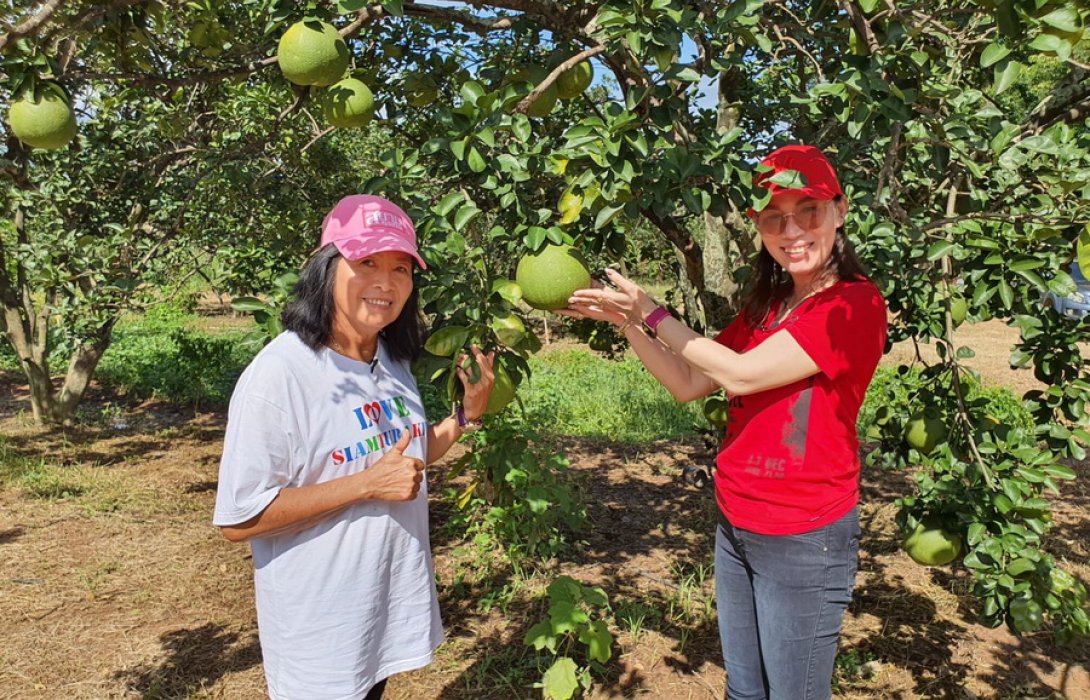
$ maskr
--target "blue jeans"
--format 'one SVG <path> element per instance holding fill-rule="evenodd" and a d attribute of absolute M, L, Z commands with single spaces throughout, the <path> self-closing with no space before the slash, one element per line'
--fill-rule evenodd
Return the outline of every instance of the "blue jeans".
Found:
<path fill-rule="evenodd" d="M 727 677 L 728 700 L 826 700 L 831 698 L 831 680 L 843 615 L 851 599 L 858 560 L 859 519 L 857 507 L 836 522 L 804 534 L 785 536 L 762 535 L 731 526 L 721 514 L 716 535 L 715 566 L 718 617 Z"/>

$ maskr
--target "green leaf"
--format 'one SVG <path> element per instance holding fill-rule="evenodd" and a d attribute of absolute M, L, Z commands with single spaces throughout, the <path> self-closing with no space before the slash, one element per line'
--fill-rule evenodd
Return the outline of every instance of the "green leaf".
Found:
<path fill-rule="evenodd" d="M 237 311 L 250 312 L 267 310 L 269 306 L 267 302 L 261 300 L 255 297 L 245 296 L 240 296 L 232 300 L 231 307 Z"/>
<path fill-rule="evenodd" d="M 796 189 L 806 187 L 806 180 L 798 170 L 783 170 L 768 178 L 763 182 L 775 184 L 786 189 Z"/>
<path fill-rule="evenodd" d="M 464 229 L 467 224 L 476 216 L 480 213 L 480 209 L 472 202 L 468 202 L 460 207 L 455 215 L 454 221 L 455 229 L 460 231 Z"/>
<path fill-rule="evenodd" d="M 454 141 L 449 144 L 451 153 L 453 154 L 456 160 L 460 161 L 464 160 L 466 155 L 467 139 L 460 140 Z"/>
<path fill-rule="evenodd" d="M 465 195 L 461 192 L 451 192 L 444 196 L 440 201 L 433 209 L 436 215 L 444 217 L 457 206 L 466 200 Z"/>
<path fill-rule="evenodd" d="M 363 7 L 368 4 L 368 0 L 339 0 L 337 7 L 339 13 L 344 14 L 356 12 Z"/>
<path fill-rule="evenodd" d="M 1010 309 L 1013 303 L 1013 297 L 1014 299 L 1013 291 L 1005 279 L 1000 279 L 998 287 L 998 292 L 1005 308 Z"/>
<path fill-rule="evenodd" d="M 573 660 L 567 657 L 561 657 L 554 662 L 542 677 L 543 693 L 546 700 L 570 700 L 578 688 L 577 673 L 578 668 Z"/>
<path fill-rule="evenodd" d="M 380 0 L 380 3 L 384 9 L 392 15 L 397 16 L 402 16 L 404 13 L 402 0 Z"/>
<path fill-rule="evenodd" d="M 1054 34 L 1042 33 L 1037 36 L 1029 43 L 1029 48 L 1046 53 L 1054 54 L 1062 59 L 1066 59 L 1071 54 L 1072 44 L 1066 38 L 1058 36 Z"/>
<path fill-rule="evenodd" d="M 1044 265 L 1044 261 L 1040 259 L 1021 257 L 1009 264 L 1009 269 L 1015 272 L 1019 272 L 1023 271 L 1036 269 Z"/>
<path fill-rule="evenodd" d="M 522 114 L 513 114 L 511 123 L 512 132 L 518 139 L 524 142 L 528 141 L 532 134 L 532 127 L 527 117 Z"/>
<path fill-rule="evenodd" d="M 548 233 L 545 228 L 538 226 L 531 226 L 524 237 L 524 243 L 529 250 L 536 251 L 541 247 L 545 240 Z"/>
<path fill-rule="evenodd" d="M 1078 10 L 1073 6 L 1065 6 L 1052 11 L 1040 18 L 1040 21 L 1063 32 L 1070 33 L 1077 33 L 1081 31 L 1082 27 L 1082 23 Z"/>
<path fill-rule="evenodd" d="M 930 261 L 934 261 L 947 256 L 952 252 L 960 250 L 960 246 L 956 243 L 951 241 L 940 241 L 929 247 L 926 258 Z"/>
<path fill-rule="evenodd" d="M 604 206 L 598 213 L 595 219 L 594 227 L 596 230 L 601 228 L 610 222 L 624 207 L 624 205 Z"/>
<path fill-rule="evenodd" d="M 523 640 L 525 645 L 532 646 L 538 651 L 547 648 L 555 654 L 558 638 L 554 632 L 551 624 L 548 620 L 544 620 L 532 626 L 526 633 Z"/>
<path fill-rule="evenodd" d="M 980 64 L 982 68 L 990 67 L 1010 54 L 1011 50 L 1005 46 L 997 42 L 993 42 L 987 46 L 980 56 Z"/>
<path fill-rule="evenodd" d="M 588 656 L 592 659 L 604 664 L 608 662 L 612 655 L 612 648 L 613 638 L 604 622 L 597 620 L 580 631 L 579 640 L 588 646 Z"/>
<path fill-rule="evenodd" d="M 491 288 L 493 293 L 497 293 L 506 301 L 513 306 L 518 304 L 521 300 L 522 296 L 522 291 L 520 286 L 512 280 L 500 278 L 494 281 Z"/>
<path fill-rule="evenodd" d="M 1016 60 L 1002 62 L 996 66 L 994 73 L 994 79 L 993 92 L 997 95 L 1002 93 L 1014 84 L 1020 75 L 1024 65 Z"/>
<path fill-rule="evenodd" d="M 483 143 L 491 148 L 494 148 L 496 143 L 494 133 L 492 129 L 488 127 L 483 127 L 477 134 L 477 138 Z"/>
<path fill-rule="evenodd" d="M 878 6 L 881 0 L 859 0 L 859 5 L 865 13 L 872 13 Z"/>
<path fill-rule="evenodd" d="M 475 147 L 471 147 L 468 154 L 468 159 L 467 159 L 470 170 L 475 173 L 483 172 L 486 167 L 486 162 L 479 152 Z"/>
<path fill-rule="evenodd" d="M 568 601 L 556 601 L 549 607 L 550 621 L 555 631 L 559 634 L 573 631 L 580 625 L 588 622 L 589 618 L 586 612 L 576 604 Z"/>
<path fill-rule="evenodd" d="M 688 67 L 686 67 L 676 72 L 674 76 L 677 79 L 686 82 L 696 82 L 700 81 L 701 77 L 700 73 L 693 69 Z"/>
<path fill-rule="evenodd" d="M 432 333 L 425 342 L 425 348 L 429 353 L 441 357 L 452 357 L 464 347 L 469 335 L 470 329 L 464 326 L 456 325 L 449 325 L 441 328 Z"/>
<path fill-rule="evenodd" d="M 486 90 L 478 81 L 471 80 L 464 83 L 461 87 L 459 92 L 462 97 L 467 103 L 475 105 L 478 99 L 485 94 Z"/>
<path fill-rule="evenodd" d="M 1018 558 L 1011 562 L 1006 568 L 1006 572 L 1012 576 L 1018 576 L 1036 569 L 1036 562 L 1026 558 Z"/>

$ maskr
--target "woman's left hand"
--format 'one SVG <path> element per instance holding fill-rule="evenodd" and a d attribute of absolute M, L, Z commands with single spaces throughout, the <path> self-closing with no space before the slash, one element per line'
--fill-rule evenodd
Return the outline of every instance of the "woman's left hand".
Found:
<path fill-rule="evenodd" d="M 458 360 L 457 374 L 463 386 L 464 391 L 463 404 L 466 419 L 473 421 L 478 420 L 485 413 L 494 382 L 495 377 L 493 366 L 495 351 L 485 354 L 475 345 L 470 349 L 479 370 L 479 376 L 475 380 L 466 366 L 467 354 L 461 354 Z"/>
<path fill-rule="evenodd" d="M 580 312 L 583 316 L 620 324 L 626 320 L 636 323 L 641 322 L 657 305 L 642 288 L 613 269 L 607 269 L 606 274 L 611 287 L 597 286 L 575 291 L 569 301 L 569 310 Z"/>

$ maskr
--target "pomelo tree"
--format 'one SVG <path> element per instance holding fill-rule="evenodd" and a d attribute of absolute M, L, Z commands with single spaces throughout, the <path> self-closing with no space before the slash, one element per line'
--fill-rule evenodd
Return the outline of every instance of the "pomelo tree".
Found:
<path fill-rule="evenodd" d="M 444 340 L 495 340 L 492 320 L 522 312 L 508 281 L 518 258 L 549 245 L 574 244 L 599 264 L 624 257 L 632 230 L 654 231 L 682 271 L 679 301 L 695 327 L 715 330 L 732 318 L 756 241 L 743 213 L 762 199 L 750 186 L 755 159 L 776 144 L 798 140 L 820 145 L 837 164 L 852 204 L 848 229 L 890 304 L 892 341 L 933 342 L 941 360 L 920 373 L 902 372 L 912 400 L 885 412 L 874 461 L 917 468 L 919 493 L 902 501 L 906 533 L 928 518 L 958 528 L 985 622 L 1027 631 L 1011 612 L 1039 606 L 1060 638 L 1090 631 L 1084 593 L 1044 549 L 1051 520 L 1046 495 L 1074 473 L 1061 460 L 1085 457 L 1089 377 L 1077 343 L 1087 339 L 1087 324 L 1041 311 L 1040 295 L 1074 291 L 1067 265 L 1090 217 L 1090 68 L 1083 36 L 1087 10 L 1081 2 L 929 0 L 903 7 L 861 0 L 788 3 L 639 0 L 557 3 L 540 0 L 435 4 L 408 0 L 240 3 L 186 3 L 182 24 L 147 20 L 174 3 L 49 3 L 11 21 L 0 42 L 11 92 L 27 74 L 106 92 L 177 85 L 246 96 L 245 125 L 311 104 L 312 90 L 290 91 L 274 66 L 279 36 L 296 22 L 320 20 L 333 25 L 351 50 L 350 74 L 369 86 L 378 109 L 373 125 L 397 136 L 372 172 L 358 172 L 353 188 L 387 194 L 407 204 L 436 263 L 421 292 Z M 1023 397 L 1033 427 L 996 424 L 969 397 L 974 380 L 962 363 L 974 351 L 958 344 L 957 324 L 1000 318 L 1021 331 L 1011 364 L 1030 368 L 1041 386 Z M 28 270 L 10 240 L 41 256 L 47 250 L 15 223 L 5 236 L 2 288 L 34 294 L 35 286 L 11 283 Z M 942 417 L 946 438 L 924 454 L 904 438 L 919 413 Z M 553 102 L 558 83 L 589 60 L 599 83 Z M 6 335 L 14 343 L 26 321 L 19 310 L 20 294 L 5 291 Z M 56 174 L 77 155 L 32 155 L 27 162 Z M 303 138 L 300 131 L 266 158 L 291 160 Z M 205 110 L 182 112 L 182 129 L 208 122 Z M 205 109 L 220 115 L 221 98 L 210 98 Z"/>
<path fill-rule="evenodd" d="M 373 161 L 382 138 L 379 134 L 347 131 L 330 134 L 319 109 L 283 80 L 226 80 L 265 58 L 267 9 L 234 6 L 228 26 L 210 22 L 210 6 L 171 7 L 164 3 L 51 3 L 25 18 L 5 18 L 15 29 L 0 37 L 4 97 L 51 91 L 63 83 L 78 116 L 78 137 L 71 147 L 45 150 L 5 133 L 3 204 L 6 214 L 0 225 L 0 328 L 28 380 L 34 417 L 42 422 L 70 422 L 121 315 L 171 300 L 198 276 L 219 289 L 243 292 L 270 287 L 274 269 L 292 267 L 310 242 L 318 206 L 354 185 L 356 169 Z M 178 67 L 176 73 L 160 74 L 159 66 Z M 57 367 L 67 367 L 59 383 L 55 381 Z"/>

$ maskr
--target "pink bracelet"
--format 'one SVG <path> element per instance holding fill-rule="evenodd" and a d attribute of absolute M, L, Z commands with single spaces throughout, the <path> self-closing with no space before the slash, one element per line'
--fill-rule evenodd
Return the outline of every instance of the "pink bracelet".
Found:
<path fill-rule="evenodd" d="M 644 319 L 643 323 L 646 328 L 653 333 L 655 332 L 659 324 L 666 318 L 670 317 L 670 312 L 665 308 L 661 306 L 658 306 Z"/>

